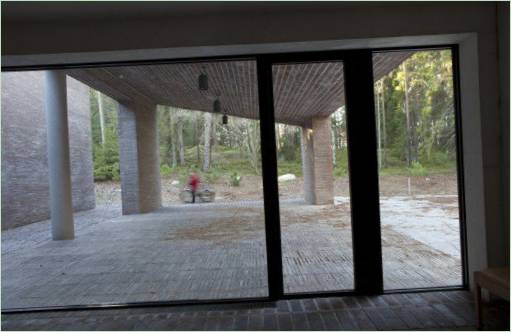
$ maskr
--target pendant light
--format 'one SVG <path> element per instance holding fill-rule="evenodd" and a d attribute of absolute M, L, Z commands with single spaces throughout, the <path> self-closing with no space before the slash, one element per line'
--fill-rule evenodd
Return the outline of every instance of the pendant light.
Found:
<path fill-rule="evenodd" d="M 207 91 L 208 89 L 208 78 L 207 74 L 204 73 L 204 67 L 202 67 L 203 72 L 200 74 L 198 80 L 199 90 L 203 91 Z"/>
<path fill-rule="evenodd" d="M 213 112 L 216 113 L 220 113 L 221 111 L 221 104 L 219 99 L 215 99 L 214 103 L 213 104 Z"/>

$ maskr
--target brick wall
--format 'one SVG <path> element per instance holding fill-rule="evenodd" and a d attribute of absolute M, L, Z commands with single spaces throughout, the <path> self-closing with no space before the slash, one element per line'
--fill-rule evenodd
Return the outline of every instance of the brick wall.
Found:
<path fill-rule="evenodd" d="M 148 212 L 161 207 L 161 192 L 158 131 L 156 113 L 156 105 L 125 105 L 119 104 L 119 137 L 120 159 L 121 182 L 122 196 L 122 208 L 123 214 L 131 214 Z"/>
<path fill-rule="evenodd" d="M 312 118 L 312 129 L 302 127 L 301 138 L 302 165 L 304 181 L 304 198 L 307 203 L 312 204 L 329 204 L 333 203 L 333 159 L 332 148 L 331 121 L 330 117 L 325 117 L 321 118 Z"/>
<path fill-rule="evenodd" d="M 314 175 L 314 162 L 313 139 L 313 135 L 312 130 L 308 128 L 302 127 L 301 130 L 301 145 L 302 167 L 304 191 L 304 199 L 307 203 L 312 204 L 316 204 L 315 186 Z"/>
<path fill-rule="evenodd" d="M 329 116 L 324 118 L 313 118 L 312 121 L 313 145 L 314 157 L 314 181 L 316 204 L 329 204 L 333 203 L 333 166 L 332 147 L 331 124 L 331 120 Z"/>
<path fill-rule="evenodd" d="M 2 164 L 1 168 L 2 176 L 1 186 L 2 194 L 2 230 L 50 218 L 47 152 L 46 119 L 44 108 L 44 72 L 39 72 L 2 73 L 2 107 L 1 112 Z M 68 76 L 68 107 L 73 203 L 75 212 L 95 208 L 90 120 L 90 104 L 88 87 Z"/>

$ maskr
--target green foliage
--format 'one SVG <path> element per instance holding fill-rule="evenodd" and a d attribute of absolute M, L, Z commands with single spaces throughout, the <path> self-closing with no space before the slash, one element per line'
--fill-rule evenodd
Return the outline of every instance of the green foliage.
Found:
<path fill-rule="evenodd" d="M 116 181 L 120 181 L 120 166 L 119 162 L 117 162 L 113 164 L 111 169 L 112 175 L 112 180 Z"/>
<path fill-rule="evenodd" d="M 454 117 L 452 67 L 450 50 L 416 52 L 402 64 L 375 83 L 375 102 L 379 118 L 380 175 L 395 174 L 421 176 L 438 172 L 452 172 L 456 167 L 455 121 Z M 213 117 L 210 158 L 210 167 L 206 172 L 202 171 L 205 152 L 205 121 L 203 112 L 158 106 L 158 123 L 162 177 L 177 178 L 182 183 L 186 183 L 191 172 L 195 170 L 204 182 L 226 181 L 233 186 L 239 185 L 236 179 L 244 176 L 261 174 L 260 128 L 257 120 L 243 119 L 230 116 L 228 124 L 223 125 L 217 115 Z M 97 181 L 118 180 L 120 175 L 119 168 L 119 151 L 117 129 L 117 103 L 106 96 L 102 96 L 105 141 L 102 143 L 98 97 L 95 91 L 91 89 L 91 123 L 94 165 L 94 176 Z M 288 173 L 302 176 L 300 139 L 301 127 L 282 124 L 276 124 L 278 176 Z M 345 107 L 340 107 L 331 117 L 332 138 L 334 150 L 334 177 L 345 177 L 348 173 L 348 163 Z M 405 95 L 408 103 L 405 108 Z"/>
<path fill-rule="evenodd" d="M 118 146 L 118 142 L 116 138 L 116 131 L 110 129 L 106 130 L 106 140 L 104 145 L 96 144 L 93 146 L 94 166 L 94 176 L 96 181 L 119 180 L 120 178 L 119 157 Z"/>
<path fill-rule="evenodd" d="M 379 145 L 382 149 L 380 153 L 381 165 L 380 174 L 415 174 L 420 175 L 450 169 L 455 169 L 456 159 L 455 128 L 451 51 L 447 50 L 439 51 L 424 51 L 416 52 L 401 65 L 392 71 L 375 84 L 376 105 L 377 118 L 382 119 L 379 128 Z"/>
<path fill-rule="evenodd" d="M 341 149 L 343 150 L 338 150 L 336 154 L 336 162 L 334 168 L 334 176 L 337 177 L 343 177 L 347 175 L 349 167 L 348 162 L 348 156 L 347 149 Z"/>
<path fill-rule="evenodd" d="M 179 167 L 178 166 L 176 174 L 179 181 L 181 183 L 187 184 L 190 176 L 191 172 L 192 171 L 187 168 Z"/>
<path fill-rule="evenodd" d="M 236 172 L 231 173 L 229 180 L 230 178 L 229 184 L 234 187 L 236 187 L 240 186 L 241 178 L 241 176 Z"/>
<path fill-rule="evenodd" d="M 177 178 L 179 182 L 184 184 L 188 183 L 190 175 L 194 172 L 198 175 L 201 182 L 210 184 L 215 183 L 222 179 L 223 174 L 226 174 L 222 170 L 211 168 L 210 170 L 206 171 L 199 170 L 197 167 L 191 166 L 178 166 L 174 168 L 169 167 L 169 166 L 165 164 L 160 167 L 161 176 L 167 178 Z"/>
<path fill-rule="evenodd" d="M 222 172 L 214 168 L 212 168 L 207 171 L 200 172 L 199 176 L 200 176 L 208 183 L 213 183 L 220 179 Z"/>
<path fill-rule="evenodd" d="M 279 140 L 280 145 L 279 150 L 279 161 L 298 161 L 300 158 L 300 131 L 299 127 L 280 125 L 285 128 L 284 133 Z"/>
<path fill-rule="evenodd" d="M 429 174 L 426 168 L 418 162 L 416 161 L 414 161 L 409 169 L 409 172 L 411 176 L 426 176 Z"/>
<path fill-rule="evenodd" d="M 119 181 L 120 179 L 120 174 L 119 163 L 118 162 L 111 164 L 107 164 L 95 165 L 94 170 L 94 177 L 96 181 L 109 181 L 107 180 Z"/>
<path fill-rule="evenodd" d="M 293 174 L 297 176 L 301 176 L 302 174 L 302 168 L 301 161 L 297 160 L 293 160 L 295 161 L 279 161 L 277 166 L 278 170 L 278 176 L 280 176 L 288 173 Z"/>
<path fill-rule="evenodd" d="M 94 178 L 97 181 L 107 181 L 112 180 L 117 182 L 120 178 L 119 153 L 117 127 L 117 115 L 115 102 L 111 99 L 103 95 L 102 100 L 104 115 L 104 132 L 105 140 L 104 144 L 102 143 L 99 112 L 98 107 L 98 101 L 96 91 L 91 89 L 90 91 L 91 109 L 91 126 L 93 146 Z"/>
<path fill-rule="evenodd" d="M 170 178 L 173 172 L 173 168 L 172 168 L 166 164 L 164 164 L 160 166 L 160 173 L 162 177 L 166 178 Z"/>
<path fill-rule="evenodd" d="M 112 178 L 112 176 L 110 166 L 104 165 L 100 166 L 95 166 L 94 169 L 94 177 L 96 181 L 104 181 L 111 180 Z"/>
<path fill-rule="evenodd" d="M 445 151 L 434 151 L 428 156 L 424 156 L 423 158 L 424 160 L 428 160 L 428 166 L 444 166 L 444 167 L 455 164 L 455 160 L 452 157 L 449 152 Z"/>

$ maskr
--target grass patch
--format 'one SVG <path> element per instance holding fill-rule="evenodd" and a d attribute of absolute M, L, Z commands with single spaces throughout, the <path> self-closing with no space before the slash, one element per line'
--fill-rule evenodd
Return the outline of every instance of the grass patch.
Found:
<path fill-rule="evenodd" d="M 188 162 L 183 166 L 178 166 L 173 168 L 165 164 L 161 165 L 161 176 L 165 178 L 176 178 L 182 183 L 186 183 L 191 172 L 195 170 L 204 181 L 213 184 L 220 181 L 228 183 L 233 186 L 239 185 L 238 178 L 242 178 L 246 176 L 262 176 L 260 170 L 257 173 L 245 153 L 238 150 L 229 149 L 222 146 L 215 146 L 212 152 L 211 168 L 207 171 L 201 171 L 202 160 L 197 161 L 197 148 L 193 147 L 185 150 L 185 160 Z M 415 163 L 413 167 L 408 168 L 404 165 L 394 165 L 389 167 L 385 167 L 379 170 L 379 176 L 409 176 L 420 177 L 438 174 L 448 174 L 456 171 L 456 161 L 448 161 L 443 163 L 429 164 L 425 164 Z M 278 170 L 278 176 L 290 173 L 299 177 L 303 177 L 301 160 L 290 161 L 286 160 L 279 160 L 277 164 Z M 334 167 L 334 177 L 339 178 L 348 176 L 348 163 L 346 151 L 342 151 L 336 154 L 336 164 Z M 202 159 L 203 154 L 202 147 L 200 147 L 200 156 Z"/>
<path fill-rule="evenodd" d="M 296 175 L 297 177 L 301 177 L 302 175 L 302 166 L 300 162 L 294 161 L 279 161 L 277 165 L 278 171 L 278 176 L 279 176 L 290 173 Z"/>

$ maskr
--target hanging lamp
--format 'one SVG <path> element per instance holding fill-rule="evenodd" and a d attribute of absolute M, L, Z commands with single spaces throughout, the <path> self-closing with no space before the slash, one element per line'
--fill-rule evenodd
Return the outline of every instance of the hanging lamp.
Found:
<path fill-rule="evenodd" d="M 215 99 L 214 103 L 213 104 L 213 112 L 216 113 L 220 113 L 221 111 L 221 104 L 219 99 Z"/>
<path fill-rule="evenodd" d="M 198 80 L 199 90 L 203 91 L 207 91 L 208 89 L 208 78 L 207 74 L 204 73 L 204 67 L 202 67 L 203 71 L 199 76 Z"/>

